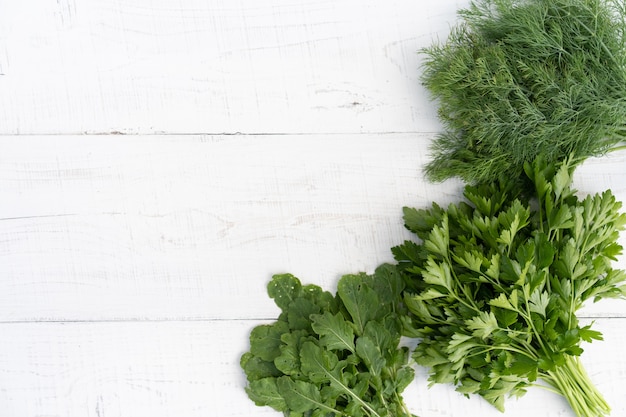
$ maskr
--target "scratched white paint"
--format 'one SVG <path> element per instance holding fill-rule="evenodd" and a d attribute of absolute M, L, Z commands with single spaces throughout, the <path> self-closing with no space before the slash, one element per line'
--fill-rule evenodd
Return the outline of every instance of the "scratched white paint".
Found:
<path fill-rule="evenodd" d="M 445 36 L 453 19 L 458 1 L 423 2 L 410 0 L 379 1 L 207 0 L 137 0 L 130 2 L 103 0 L 33 0 L 16 2 L 3 1 L 0 10 L 0 133 L 96 133 L 117 131 L 128 133 L 211 133 L 232 132 L 263 133 L 417 131 L 437 129 L 433 110 L 418 83 L 419 50 L 438 36 Z"/>
<path fill-rule="evenodd" d="M 273 319 L 278 311 L 264 291 L 271 274 L 285 271 L 332 290 L 341 274 L 372 270 L 380 263 L 392 260 L 389 248 L 411 237 L 401 224 L 401 207 L 458 201 L 460 183 L 431 184 L 424 181 L 420 169 L 428 159 L 428 144 L 439 127 L 434 106 L 418 83 L 419 48 L 447 32 L 462 1 L 298 0 L 135 0 L 31 0 L 0 3 L 0 399 L 1 417 L 123 417 L 278 416 L 273 410 L 256 407 L 244 396 L 244 377 L 237 364 L 252 326 Z M 581 314 L 605 334 L 605 341 L 587 345 L 583 363 L 619 417 L 626 414 L 626 360 L 622 353 L 626 324 L 625 301 L 603 302 L 583 308 Z M 462 415 L 501 416 L 478 398 L 465 399 L 446 386 L 427 387 L 424 370 L 418 368 L 418 377 L 404 395 L 412 411 L 422 417 Z M 626 154 L 618 154 L 589 161 L 576 172 L 575 185 L 582 194 L 610 189 L 626 202 Z M 573 417 L 562 400 L 537 388 L 523 398 L 509 401 L 506 416 Z M 617 263 L 626 268 L 624 256 Z"/>

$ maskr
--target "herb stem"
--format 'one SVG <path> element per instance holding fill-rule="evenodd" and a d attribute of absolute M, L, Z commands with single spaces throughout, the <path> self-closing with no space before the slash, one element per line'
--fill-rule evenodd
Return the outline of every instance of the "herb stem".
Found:
<path fill-rule="evenodd" d="M 482 311 L 474 301 L 474 299 L 468 291 L 468 288 L 461 283 L 454 269 L 454 265 L 450 256 L 448 252 L 444 258 L 448 265 L 450 270 L 451 275 L 454 277 L 455 282 L 460 289 L 463 294 L 465 298 L 462 298 L 458 296 L 457 292 L 450 289 L 450 294 L 458 301 L 469 308 L 479 313 Z"/>
<path fill-rule="evenodd" d="M 412 414 L 408 409 L 401 396 L 396 392 L 395 395 L 396 401 L 399 405 L 400 404 L 402 415 L 405 417 L 410 417 L 414 416 Z"/>
<path fill-rule="evenodd" d="M 562 395 L 568 402 L 578 417 L 600 417 L 607 416 L 610 412 L 610 407 L 606 402 L 601 394 L 593 384 L 581 363 L 578 357 L 568 355 L 565 358 L 565 363 L 552 371 L 548 371 L 546 375 L 542 376 L 543 380 L 555 388 L 556 392 Z"/>
<path fill-rule="evenodd" d="M 616 146 L 611 148 L 609 152 L 618 151 L 626 150 L 626 144 L 618 146 Z"/>
<path fill-rule="evenodd" d="M 549 352 L 543 340 L 541 333 L 537 331 L 537 329 L 532 319 L 532 317 L 529 303 L 528 301 L 530 297 L 528 285 L 523 285 L 523 291 L 525 303 L 525 311 L 518 310 L 520 315 L 522 315 L 530 327 L 531 332 L 533 333 L 539 344 L 541 349 L 545 354 Z"/>
<path fill-rule="evenodd" d="M 537 360 L 538 358 L 535 351 L 532 347 L 528 346 L 523 346 L 526 350 L 513 346 L 513 344 L 509 345 L 496 345 L 492 346 L 481 344 L 483 345 L 476 345 L 485 349 L 481 351 L 467 356 L 474 356 L 494 351 L 500 350 L 513 352 L 527 357 L 533 360 Z"/>

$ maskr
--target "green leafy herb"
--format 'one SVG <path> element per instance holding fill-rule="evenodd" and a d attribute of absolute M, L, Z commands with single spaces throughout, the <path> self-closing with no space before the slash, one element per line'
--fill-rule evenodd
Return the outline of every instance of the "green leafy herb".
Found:
<path fill-rule="evenodd" d="M 314 285 L 303 286 L 297 278 L 288 274 L 274 276 L 268 287 L 268 292 L 282 311 L 276 322 L 255 327 L 250 333 L 250 350 L 241 357 L 241 365 L 248 379 L 247 394 L 256 404 L 269 406 L 289 417 L 411 417 L 400 394 L 413 379 L 414 371 L 408 364 L 408 348 L 399 346 L 402 326 L 400 317 L 406 314 L 402 312 L 401 298 L 403 280 L 393 266 L 383 265 L 372 274 L 346 275 L 340 279 L 336 296 Z"/>
<path fill-rule="evenodd" d="M 586 300 L 626 296 L 626 272 L 612 268 L 611 263 L 623 248 L 617 243 L 618 233 L 626 223 L 626 215 L 619 212 L 621 205 L 610 192 L 579 198 L 570 187 L 574 164 L 570 158 L 557 168 L 540 158 L 533 164 L 526 164 L 526 175 L 535 188 L 535 198 L 524 197 L 511 182 L 465 187 L 466 202 L 451 205 L 445 210 L 436 205 L 430 210 L 405 209 L 406 227 L 418 235 L 422 243 L 408 242 L 393 249 L 400 270 L 406 281 L 405 302 L 411 314 L 410 334 L 421 339 L 413 356 L 418 363 L 429 367 L 431 383 L 452 383 L 463 394 L 479 394 L 502 411 L 506 396 L 524 394 L 528 387 L 542 381 L 542 385 L 564 396 L 579 417 L 604 416 L 610 408 L 588 378 L 579 360 L 582 341 L 601 340 L 601 334 L 587 325 L 580 325 L 576 313 Z"/>
<path fill-rule="evenodd" d="M 459 12 L 461 21 L 445 42 L 426 48 L 423 81 L 439 104 L 439 114 L 446 130 L 432 144 L 433 159 L 426 167 L 427 176 L 434 182 L 457 176 L 472 184 L 492 181 L 498 178 L 522 178 L 524 164 L 532 161 L 541 154 L 550 163 L 559 163 L 571 154 L 577 161 L 623 147 L 626 129 L 626 4 L 621 0 L 478 0 Z"/>

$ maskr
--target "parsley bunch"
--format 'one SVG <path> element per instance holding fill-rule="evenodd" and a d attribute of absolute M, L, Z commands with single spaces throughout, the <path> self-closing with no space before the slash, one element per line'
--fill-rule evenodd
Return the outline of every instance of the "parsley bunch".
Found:
<path fill-rule="evenodd" d="M 298 279 L 288 274 L 276 275 L 268 285 L 268 292 L 282 311 L 276 322 L 255 327 L 250 334 L 250 350 L 241 357 L 241 365 L 248 378 L 247 395 L 258 405 L 266 405 L 284 413 L 288 417 L 412 417 L 401 398 L 401 392 L 414 378 L 414 370 L 407 364 L 409 356 L 408 348 L 399 346 L 402 326 L 400 317 L 405 315 L 400 304 L 403 281 L 393 266 L 383 265 L 372 275 L 348 275 L 341 278 L 335 296 L 314 285 L 302 285 Z"/>
<path fill-rule="evenodd" d="M 576 313 L 586 300 L 626 296 L 626 272 L 611 268 L 611 262 L 623 250 L 617 241 L 618 233 L 626 223 L 626 215 L 619 212 L 621 205 L 609 191 L 579 199 L 571 185 L 574 162 L 570 158 L 556 168 L 540 157 L 534 164 L 526 164 L 525 173 L 536 191 L 532 198 L 520 194 L 519 188 L 504 182 L 465 187 L 464 195 L 467 200 L 444 209 L 435 204 L 428 210 L 404 209 L 405 226 L 421 239 L 421 243 L 410 241 L 392 249 L 400 270 L 406 281 L 405 302 L 411 314 L 410 334 L 421 339 L 413 355 L 417 363 L 429 367 L 431 383 L 452 383 L 464 394 L 479 394 L 502 411 L 506 396 L 524 394 L 528 387 L 542 381 L 544 386 L 564 396 L 579 417 L 602 416 L 609 413 L 609 407 L 587 376 L 579 359 L 581 342 L 601 339 L 601 333 L 580 324 Z"/>
<path fill-rule="evenodd" d="M 446 131 L 438 136 L 432 146 L 433 159 L 426 167 L 426 173 L 430 180 L 439 181 L 458 176 L 468 183 L 489 182 L 502 177 L 523 178 L 523 165 L 542 155 L 550 163 L 558 163 L 570 155 L 579 160 L 623 147 L 626 133 L 626 4 L 621 0 L 475 0 L 468 8 L 459 11 L 461 22 L 452 31 L 447 40 L 424 49 L 425 60 L 422 81 L 439 105 L 439 115 Z"/>

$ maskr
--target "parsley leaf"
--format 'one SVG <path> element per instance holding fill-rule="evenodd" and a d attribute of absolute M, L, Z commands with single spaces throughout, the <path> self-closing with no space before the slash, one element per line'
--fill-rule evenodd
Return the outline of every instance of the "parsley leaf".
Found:
<path fill-rule="evenodd" d="M 580 199 L 571 187 L 572 174 L 576 164 L 571 157 L 556 168 L 543 157 L 525 165 L 528 181 L 534 185 L 534 195 L 525 193 L 505 182 L 465 187 L 467 202 L 451 205 L 443 212 L 434 205 L 433 211 L 405 210 L 408 229 L 416 233 L 419 239 L 393 249 L 399 271 L 406 281 L 405 302 L 410 314 L 405 333 L 421 338 L 412 356 L 417 363 L 429 367 L 430 383 L 452 383 L 465 395 L 478 394 L 502 411 L 506 396 L 521 396 L 538 378 L 566 398 L 579 417 L 605 416 L 610 409 L 587 375 L 579 360 L 583 341 L 601 340 L 601 334 L 588 326 L 582 327 L 575 314 L 586 300 L 626 296 L 626 272 L 612 268 L 611 261 L 623 250 L 617 241 L 618 233 L 626 223 L 626 214 L 620 213 L 621 205 L 609 191 Z M 432 226 L 429 232 L 424 224 L 417 228 L 416 213 L 422 213 Z"/>

